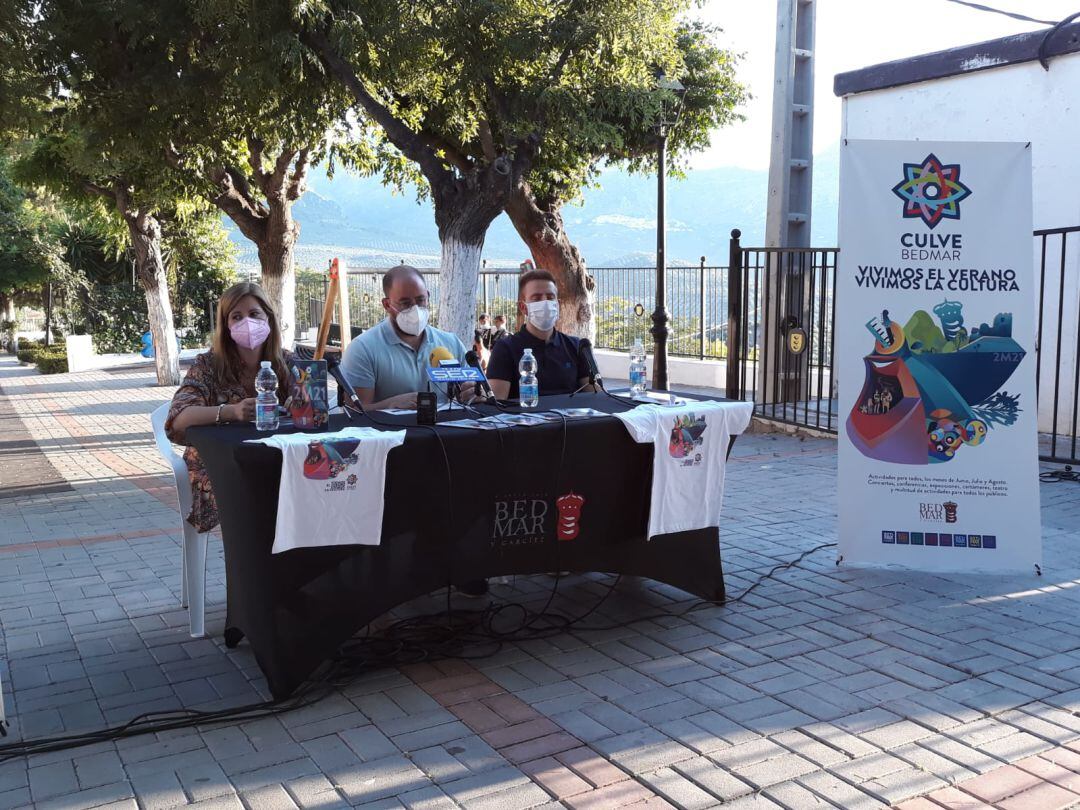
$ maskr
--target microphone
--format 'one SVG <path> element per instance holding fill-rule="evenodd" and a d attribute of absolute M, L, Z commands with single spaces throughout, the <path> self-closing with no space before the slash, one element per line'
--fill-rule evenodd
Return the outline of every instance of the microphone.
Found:
<path fill-rule="evenodd" d="M 589 384 L 603 388 L 603 382 L 593 352 L 591 341 L 587 338 L 581 338 L 578 344 L 578 355 L 579 361 L 584 360 L 588 372 Z"/>
<path fill-rule="evenodd" d="M 436 346 L 434 350 L 430 353 L 429 362 L 431 367 L 436 368 L 445 365 L 458 366 L 460 365 L 455 356 L 445 346 Z M 451 400 L 457 397 L 459 385 L 456 383 L 449 383 L 447 386 L 447 392 L 448 396 Z"/>
<path fill-rule="evenodd" d="M 452 365 L 458 365 L 457 361 L 453 354 L 444 346 L 438 346 L 430 353 L 429 360 L 430 367 L 439 368 L 444 360 L 452 361 Z"/>
<path fill-rule="evenodd" d="M 339 388 L 351 402 L 353 407 L 360 412 L 364 414 L 364 407 L 356 392 L 344 376 L 340 369 L 340 361 L 335 357 L 329 355 L 326 359 L 328 372 L 334 379 L 337 383 Z M 348 407 L 342 408 L 351 422 L 352 416 L 349 411 Z"/>
<path fill-rule="evenodd" d="M 483 395 L 488 401 L 495 398 L 486 377 L 481 381 L 475 382 L 475 394 L 478 398 Z M 480 359 L 478 354 L 473 349 L 466 352 L 465 358 L 468 366 L 479 369 L 480 365 Z"/>

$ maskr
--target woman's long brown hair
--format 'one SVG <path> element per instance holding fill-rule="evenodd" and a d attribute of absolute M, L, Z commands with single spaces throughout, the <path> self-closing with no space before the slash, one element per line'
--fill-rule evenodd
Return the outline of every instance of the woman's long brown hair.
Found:
<path fill-rule="evenodd" d="M 278 318 L 264 291 L 259 285 L 248 282 L 240 282 L 226 289 L 218 303 L 215 329 L 212 340 L 213 355 L 212 362 L 215 378 L 219 384 L 243 385 L 240 375 L 243 368 L 243 362 L 229 329 L 228 316 L 241 300 L 248 295 L 254 297 L 266 314 L 270 330 L 267 340 L 262 344 L 260 360 L 269 360 L 278 378 L 278 397 L 282 402 L 288 395 L 287 385 L 289 378 L 282 351 Z"/>

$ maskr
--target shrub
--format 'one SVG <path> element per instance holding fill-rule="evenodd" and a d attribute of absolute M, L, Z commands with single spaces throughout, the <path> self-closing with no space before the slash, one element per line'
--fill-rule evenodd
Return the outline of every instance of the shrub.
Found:
<path fill-rule="evenodd" d="M 38 364 L 40 369 L 42 359 L 52 360 L 55 367 L 57 359 L 63 361 L 63 371 L 67 371 L 67 356 L 65 342 L 56 342 L 50 346 L 45 346 L 43 340 L 28 340 L 20 341 L 19 349 L 16 356 L 21 363 L 27 363 Z M 53 371 L 48 373 L 57 373 Z"/>
<path fill-rule="evenodd" d="M 66 353 L 38 353 L 36 363 L 38 370 L 41 374 L 47 374 L 66 373 L 68 370 L 68 361 Z"/>

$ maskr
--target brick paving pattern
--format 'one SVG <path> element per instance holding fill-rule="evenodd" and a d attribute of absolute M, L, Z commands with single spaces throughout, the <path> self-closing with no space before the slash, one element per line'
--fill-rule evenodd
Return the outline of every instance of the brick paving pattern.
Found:
<path fill-rule="evenodd" d="M 415 664 L 361 675 L 321 702 L 275 717 L 132 738 L 0 764 L 0 807 L 400 808 L 663 807 L 696 808 L 1064 808 L 1080 802 L 1080 588 L 1080 486 L 1043 484 L 1044 575 L 982 576 L 836 567 L 831 552 L 820 552 L 763 584 L 742 602 L 681 613 L 695 603 L 684 594 L 652 581 L 626 577 L 589 620 L 589 625 L 547 639 L 508 644 L 488 658 Z M 149 434 L 149 413 L 172 393 L 155 387 L 148 367 L 44 377 L 3 357 L 0 373 L 0 488 L 10 485 L 13 464 L 41 467 L 38 479 L 19 468 L 20 497 L 0 498 L 0 666 L 12 740 L 90 730 L 151 710 L 232 706 L 266 698 L 265 684 L 247 646 L 224 647 L 224 570 L 219 537 L 212 538 L 207 559 L 207 639 L 190 639 L 180 606 L 180 529 L 171 482 Z M 740 438 L 731 461 L 721 535 L 729 593 L 738 594 L 762 572 L 836 536 L 835 441 L 757 434 Z M 595 573 L 561 580 L 554 605 L 571 616 L 585 612 L 607 593 L 613 578 Z M 543 605 L 554 581 L 541 575 L 494 586 L 495 597 Z M 406 605 L 401 611 L 438 609 L 445 595 Z"/>

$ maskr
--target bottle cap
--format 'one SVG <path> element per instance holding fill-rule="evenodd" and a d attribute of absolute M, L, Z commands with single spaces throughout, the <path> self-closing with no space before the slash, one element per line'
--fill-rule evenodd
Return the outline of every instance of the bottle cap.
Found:
<path fill-rule="evenodd" d="M 260 363 L 261 368 L 265 368 L 264 369 L 273 367 L 272 366 L 271 361 L 264 360 L 260 362 Z"/>

